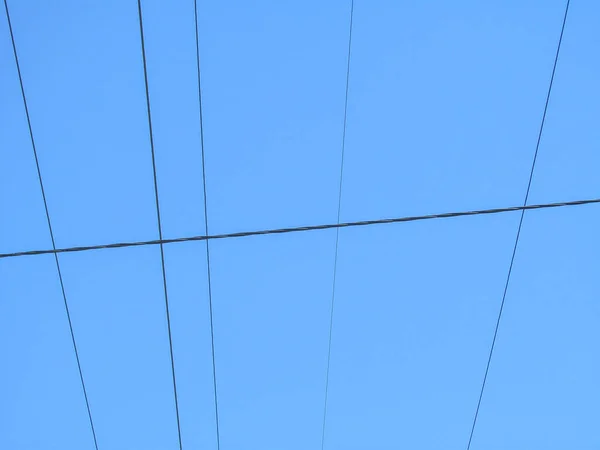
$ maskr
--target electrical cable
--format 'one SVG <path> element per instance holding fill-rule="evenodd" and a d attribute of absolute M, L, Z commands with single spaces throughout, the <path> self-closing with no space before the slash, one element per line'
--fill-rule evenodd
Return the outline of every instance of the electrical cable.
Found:
<path fill-rule="evenodd" d="M 147 115 L 152 162 L 154 189 L 157 217 L 159 240 L 162 241 L 162 229 L 159 202 L 159 198 L 155 157 L 155 152 L 151 114 L 149 88 L 146 57 L 141 0 L 137 0 L 138 12 L 143 66 Z M 159 243 L 160 250 L 163 286 L 165 302 L 165 307 L 168 335 L 173 388 L 174 394 L 179 449 L 182 450 L 182 443 L 180 419 L 177 389 L 171 325 L 169 305 L 163 242 Z"/>
<path fill-rule="evenodd" d="M 107 249 L 126 248 L 153 245 L 170 244 L 197 241 L 240 238 L 256 236 L 305 232 L 341 228 L 360 227 L 395 223 L 416 222 L 437 219 L 444 219 L 482 215 L 493 215 L 526 210 L 541 210 L 595 204 L 600 203 L 600 198 L 563 202 L 539 204 L 523 206 L 517 206 L 489 209 L 453 212 L 415 216 L 407 216 L 391 218 L 328 224 L 314 225 L 229 233 L 210 235 L 200 235 L 166 239 L 116 243 L 42 250 L 34 250 L 0 254 L 0 259 L 9 258 L 59 253 L 67 253 Z"/>
<path fill-rule="evenodd" d="M 35 142 L 30 117 L 19 61 L 7 0 L 4 0 L 4 3 L 12 45 L 18 76 L 25 113 L 38 176 L 48 227 L 55 259 L 56 266 L 60 285 L 72 343 L 77 365 L 80 380 L 84 397 L 95 449 L 98 450 L 98 444 L 86 387 L 84 379 L 78 350 L 66 294 L 56 246 L 43 181 Z"/>
<path fill-rule="evenodd" d="M 503 293 L 501 302 L 496 322 L 492 341 L 489 352 L 485 371 L 473 420 L 467 447 L 467 450 L 470 450 L 475 429 L 485 388 L 490 366 L 492 359 L 505 302 L 520 237 L 523 221 L 529 196 L 543 130 L 550 98 L 561 46 L 569 8 L 570 0 L 567 0 L 559 38 L 549 85 L 547 92 L 541 123 L 539 129 L 535 150 L 524 200 L 517 231 Z"/>
<path fill-rule="evenodd" d="M 203 119 L 201 79 L 200 62 L 199 35 L 197 7 L 197 0 L 194 0 L 195 41 L 196 45 L 196 56 L 199 116 L 200 135 L 202 170 L 202 177 L 204 205 L 205 232 L 207 237 L 209 232 L 208 223 L 207 189 L 206 178 L 205 155 Z M 214 399 L 215 421 L 217 446 L 217 450 L 220 450 L 220 436 L 218 406 L 218 399 L 215 349 L 213 311 L 211 273 L 209 239 L 205 239 L 206 249 L 207 276 L 209 309 L 212 363 L 213 387 Z"/>
<path fill-rule="evenodd" d="M 339 241 L 339 234 L 340 228 L 337 226 L 336 231 L 334 261 L 333 272 L 332 291 L 330 307 L 330 313 L 327 354 L 326 372 L 323 416 L 321 442 L 321 450 L 324 449 L 328 400 L 330 368 L 334 314 L 336 284 Z M 347 125 L 347 117 L 349 88 L 352 38 L 354 6 L 354 0 L 351 0 L 349 27 L 346 76 L 343 124 L 342 139 L 341 157 L 338 194 L 337 222 L 338 225 L 340 222 L 342 195 L 345 148 Z"/>

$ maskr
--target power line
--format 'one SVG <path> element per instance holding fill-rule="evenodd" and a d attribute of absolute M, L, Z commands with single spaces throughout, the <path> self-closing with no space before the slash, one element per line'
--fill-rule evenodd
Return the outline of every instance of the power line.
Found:
<path fill-rule="evenodd" d="M 336 285 L 339 239 L 339 234 L 340 228 L 336 227 L 336 232 L 334 262 L 332 285 L 332 291 L 330 307 L 330 314 L 327 357 L 323 418 L 322 425 L 321 450 L 324 450 L 327 411 L 330 368 L 334 313 Z M 340 224 L 341 203 L 342 199 L 343 175 L 347 124 L 348 97 L 349 89 L 352 37 L 354 4 L 354 0 L 351 0 L 349 28 L 345 93 L 341 157 L 339 181 L 337 217 L 337 224 Z"/>
<path fill-rule="evenodd" d="M 195 37 L 196 49 L 197 76 L 198 94 L 199 116 L 202 169 L 202 174 L 204 207 L 205 231 L 207 237 L 209 232 L 208 223 L 207 188 L 206 181 L 205 154 L 204 140 L 203 117 L 201 79 L 200 63 L 199 34 L 197 8 L 197 0 L 194 0 Z M 211 275 L 209 240 L 205 239 L 206 251 L 207 275 L 210 327 L 213 383 L 214 401 L 216 431 L 217 449 L 220 450 L 220 434 L 219 427 L 218 398 L 216 369 L 214 331 L 213 312 Z"/>
<path fill-rule="evenodd" d="M 444 219 L 482 215 L 491 215 L 528 210 L 538 210 L 596 204 L 600 203 L 600 198 L 554 203 L 550 203 L 479 210 L 464 211 L 415 216 L 411 216 L 330 224 L 326 224 L 240 232 L 209 235 L 200 235 L 185 237 L 155 240 L 116 243 L 55 249 L 35 250 L 0 254 L 0 259 L 9 258 L 50 254 L 79 252 L 97 250 L 135 247 L 153 245 L 158 245 L 209 240 L 241 238 L 255 236 L 294 233 L 340 228 L 359 227 L 396 223 L 415 222 L 436 219 Z"/>
<path fill-rule="evenodd" d="M 144 78 L 148 126 L 151 151 L 153 175 L 156 208 L 158 228 L 159 240 L 162 241 L 162 233 L 157 176 L 151 114 L 149 88 L 146 57 L 141 0 L 138 0 L 138 11 Z M 179 447 L 182 450 L 182 442 L 180 420 L 175 368 L 173 346 L 167 284 L 163 243 L 159 242 L 161 261 L 162 275 L 168 335 L 173 389 L 174 395 Z"/>
<path fill-rule="evenodd" d="M 77 365 L 80 380 L 84 397 L 95 449 L 98 450 L 98 444 L 86 387 L 84 379 L 69 308 L 56 247 L 43 181 L 33 133 L 29 111 L 19 61 L 7 0 L 4 0 L 4 3 L 12 45 L 20 87 L 32 147 L 45 211 L 50 236 L 60 285 L 72 343 Z"/>
<path fill-rule="evenodd" d="M 547 92 L 543 113 L 540 125 L 533 159 L 527 187 L 519 222 L 503 293 L 502 299 L 497 318 L 492 341 L 490 348 L 485 371 L 482 383 L 475 413 L 473 420 L 468 443 L 467 450 L 470 450 L 471 445 L 485 388 L 491 362 L 506 298 L 519 241 L 524 217 L 532 183 L 536 163 L 547 112 L 558 60 L 569 8 L 570 0 L 567 0 L 559 39 L 554 60 L 551 78 Z"/>

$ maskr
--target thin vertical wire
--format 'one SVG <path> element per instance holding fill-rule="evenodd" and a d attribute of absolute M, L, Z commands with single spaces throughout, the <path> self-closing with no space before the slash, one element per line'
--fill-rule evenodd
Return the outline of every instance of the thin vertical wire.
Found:
<path fill-rule="evenodd" d="M 333 271 L 332 292 L 330 308 L 330 315 L 328 339 L 328 345 L 326 373 L 323 418 L 322 425 L 321 450 L 324 450 L 327 412 L 330 368 L 331 358 L 332 338 L 334 315 L 335 297 L 339 240 L 339 228 L 336 228 L 336 234 L 334 264 Z M 348 95 L 349 91 L 350 69 L 353 22 L 354 0 L 351 0 L 348 46 L 347 59 L 344 111 L 341 158 L 340 169 L 338 194 L 337 225 L 340 221 L 342 196 L 344 161 L 347 124 Z"/>
<path fill-rule="evenodd" d="M 151 117 L 150 100 L 145 45 L 141 0 L 137 0 L 138 11 L 144 76 L 147 114 L 152 162 L 155 200 L 157 216 L 159 238 L 162 242 L 162 229 L 159 202 L 156 165 L 152 123 Z M 168 297 L 164 252 L 163 244 L 161 242 L 160 249 L 162 275 L 168 335 L 173 389 L 174 393 L 175 407 L 177 425 L 179 448 L 182 450 L 182 442 L 178 399 L 174 358 L 173 345 Z"/>
<path fill-rule="evenodd" d="M 56 251 L 56 246 L 43 182 L 31 122 L 18 56 L 7 0 L 4 0 L 4 4 L 7 18 L 12 45 L 18 76 L 25 113 L 38 176 L 47 222 L 53 250 Z M 54 253 L 56 266 L 60 285 L 72 343 L 77 365 L 80 380 L 84 397 L 95 449 L 98 450 L 97 438 L 91 412 L 91 410 L 77 346 L 67 299 L 61 270 L 58 255 L 58 253 Z"/>
<path fill-rule="evenodd" d="M 202 97 L 200 63 L 199 34 L 197 7 L 197 0 L 194 0 L 195 39 L 196 43 L 196 56 L 199 116 L 202 171 L 205 229 L 206 237 L 209 233 L 208 222 L 207 192 L 204 139 Z M 217 380 L 216 371 L 215 348 L 214 332 L 213 311 L 210 256 L 209 242 L 206 238 L 206 255 L 207 269 L 208 291 L 210 328 L 213 384 L 214 402 L 217 449 L 220 450 L 220 433 L 219 424 L 218 401 Z"/>
<path fill-rule="evenodd" d="M 510 280 L 520 237 L 525 212 L 524 208 L 521 213 L 509 267 L 505 284 L 502 298 L 495 326 L 494 333 L 489 353 L 475 413 L 473 420 L 467 447 L 467 450 L 470 450 L 471 445 L 477 421 L 491 363 L 500 324 Z M 533 159 L 523 206 L 527 206 L 529 196 L 533 177 L 546 117 L 554 79 L 560 52 L 561 45 L 568 14 L 570 0 L 567 0 L 564 15 L 553 66 L 552 73 L 546 97 L 542 118 L 540 125 Z"/>

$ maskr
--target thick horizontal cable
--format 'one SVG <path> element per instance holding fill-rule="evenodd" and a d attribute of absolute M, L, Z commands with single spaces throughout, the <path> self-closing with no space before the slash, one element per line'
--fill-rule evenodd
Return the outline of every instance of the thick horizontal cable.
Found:
<path fill-rule="evenodd" d="M 24 251 L 9 253 L 0 253 L 0 259 L 7 258 L 48 254 L 67 253 L 96 250 L 133 247 L 210 240 L 238 238 L 263 235 L 282 234 L 312 231 L 386 224 L 422 221 L 436 219 L 444 219 L 469 216 L 498 214 L 511 212 L 587 205 L 600 203 L 600 198 L 563 202 L 539 204 L 523 206 L 515 206 L 500 208 L 442 213 L 436 214 L 413 216 L 339 223 L 304 226 L 230 233 L 211 235 L 201 235 L 168 239 L 115 243 L 109 244 L 52 249 Z"/>

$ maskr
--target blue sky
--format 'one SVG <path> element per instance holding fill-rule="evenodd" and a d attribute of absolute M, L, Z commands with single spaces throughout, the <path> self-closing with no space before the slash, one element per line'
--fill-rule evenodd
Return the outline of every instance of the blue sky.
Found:
<path fill-rule="evenodd" d="M 355 8 L 341 221 L 518 205 L 523 201 L 564 9 L 564 0 L 426 2 L 356 1 Z M 520 214 L 511 214 L 341 230 L 325 449 L 462 448 L 466 447 Z M 200 35 L 209 221 L 211 233 L 335 222 L 344 101 L 349 1 L 234 2 L 199 2 Z M 136 1 L 13 1 L 9 3 L 54 232 L 59 247 L 157 238 L 157 229 Z M 599 209 L 594 205 L 527 213 L 472 449 L 593 449 L 600 445 L 597 429 L 600 403 L 598 239 Z M 320 449 L 335 231 L 217 241 L 211 244 L 216 353 L 222 449 Z M 63 255 L 60 260 L 100 449 L 175 449 L 177 440 L 159 252 L 154 246 Z M 0 448 L 81 450 L 94 448 L 52 255 L 0 260 Z M 164 237 L 204 234 L 195 59 L 193 1 L 143 1 L 149 77 Z M 535 203 L 597 197 L 600 133 L 599 4 L 591 0 L 572 1 L 530 198 Z M 184 448 L 216 448 L 204 245 L 200 242 L 165 246 L 168 283 Z M 51 247 L 5 17 L 0 30 L 0 253 Z"/>

